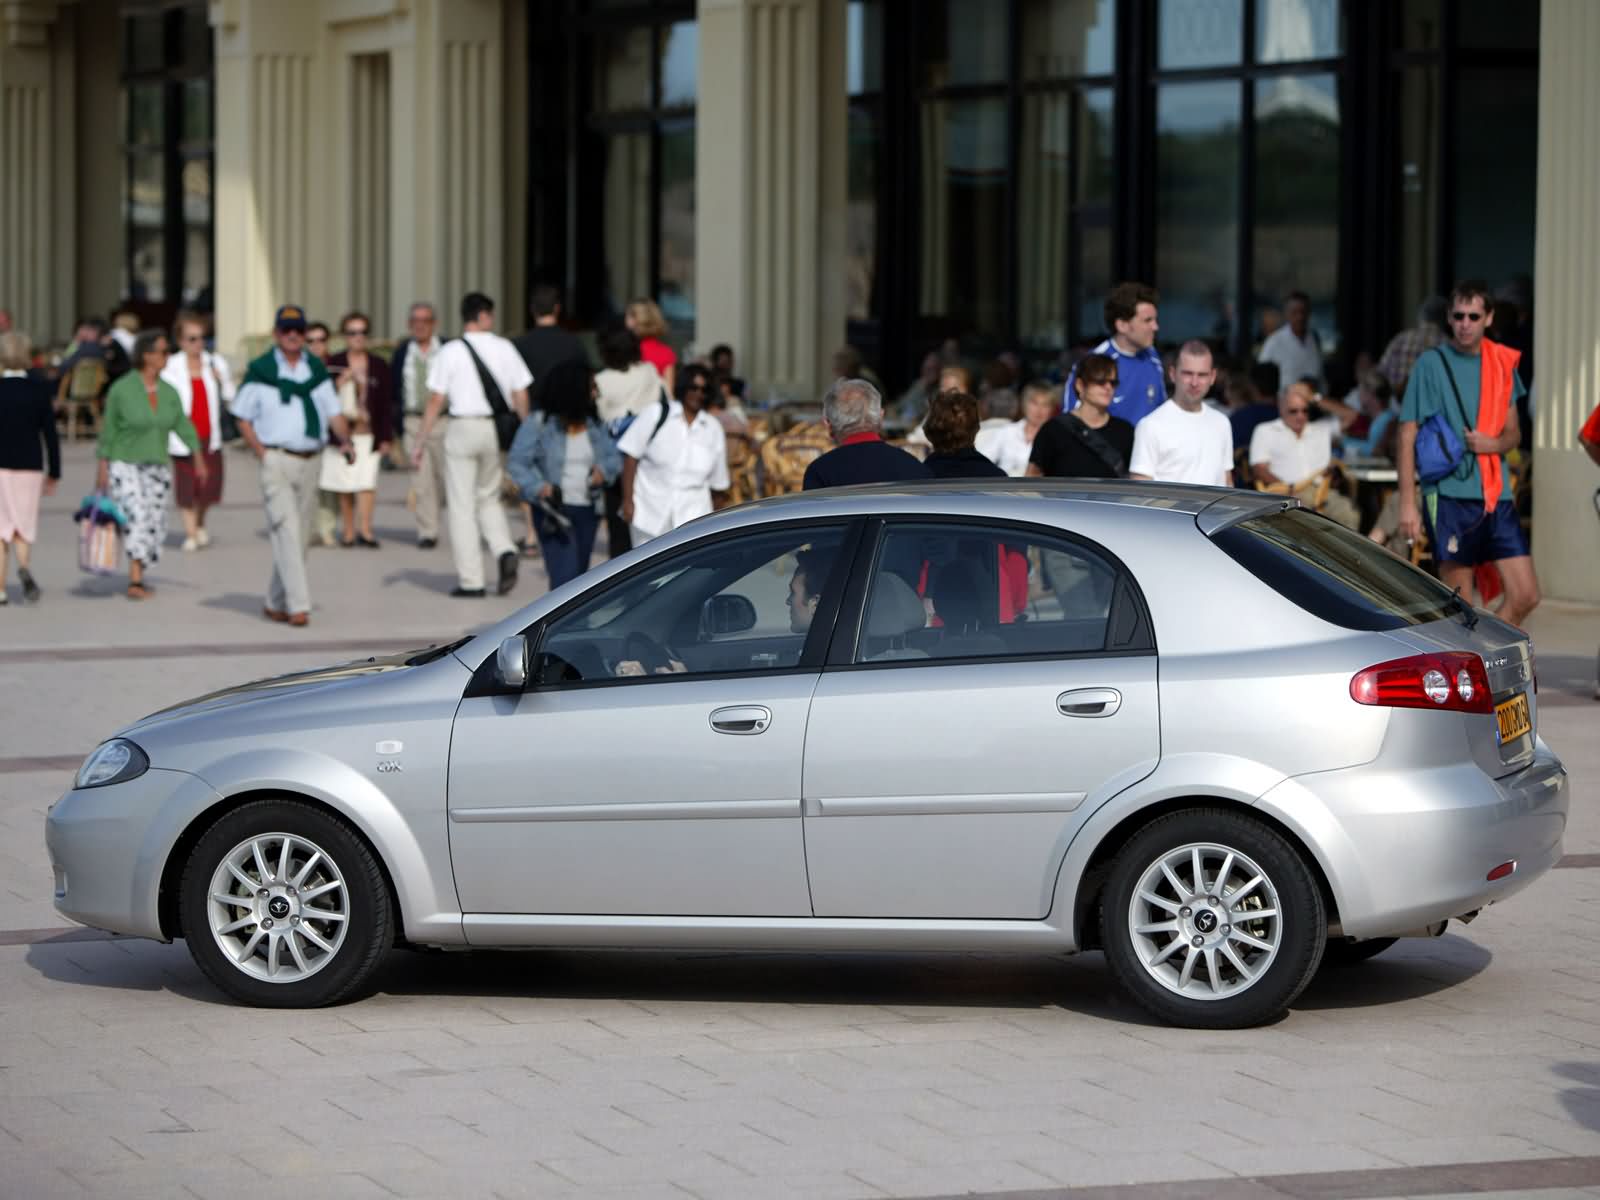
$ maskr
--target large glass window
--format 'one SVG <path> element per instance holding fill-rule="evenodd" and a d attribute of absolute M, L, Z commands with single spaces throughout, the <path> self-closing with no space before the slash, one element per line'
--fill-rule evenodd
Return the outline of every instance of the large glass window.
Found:
<path fill-rule="evenodd" d="M 1160 90 L 1157 113 L 1156 275 L 1161 293 L 1160 315 L 1163 341 L 1177 341 L 1192 337 L 1231 339 L 1236 309 L 1239 220 L 1240 88 L 1236 82 L 1218 81 L 1167 85 Z"/>
<path fill-rule="evenodd" d="M 943 339 L 956 338 L 976 358 L 1019 344 L 1040 369 L 1069 341 L 1099 337 L 1101 297 L 1111 281 L 1114 162 L 1111 77 L 1116 65 L 1116 0 L 1025 0 L 1014 6 L 946 0 L 918 10 L 922 17 L 915 30 L 919 82 L 918 186 L 915 190 L 918 288 L 912 360 Z"/>
<path fill-rule="evenodd" d="M 1289 290 L 1303 290 L 1311 299 L 1312 325 L 1327 348 L 1337 327 L 1340 202 L 1340 114 L 1336 76 L 1329 74 L 1278 76 L 1255 82 L 1255 218 L 1253 236 L 1254 311 L 1260 315 L 1279 307 Z"/>
<path fill-rule="evenodd" d="M 580 71 L 574 82 L 588 98 L 586 131 L 580 144 L 577 219 L 576 315 L 596 322 L 614 318 L 633 297 L 652 297 L 659 303 L 678 342 L 691 340 L 695 325 L 695 110 L 699 64 L 698 30 L 692 4 L 679 0 L 641 0 L 629 5 L 590 4 L 582 15 L 580 40 L 587 49 L 587 82 Z"/>
<path fill-rule="evenodd" d="M 189 2 L 142 9 L 123 16 L 123 211 L 125 235 L 122 288 L 126 299 L 155 308 L 146 316 L 162 321 L 179 304 L 208 311 L 212 304 L 213 146 L 212 36 L 205 4 Z"/>

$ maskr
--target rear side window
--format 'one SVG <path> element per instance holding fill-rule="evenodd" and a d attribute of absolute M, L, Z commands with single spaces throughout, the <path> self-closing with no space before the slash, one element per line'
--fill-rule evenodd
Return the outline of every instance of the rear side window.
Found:
<path fill-rule="evenodd" d="M 1285 509 L 1245 520 L 1214 533 L 1213 542 L 1260 580 L 1308 612 L 1335 625 L 1355 630 L 1383 631 L 1440 620 L 1452 615 L 1451 591 L 1430 576 L 1362 536 L 1305 509 Z"/>

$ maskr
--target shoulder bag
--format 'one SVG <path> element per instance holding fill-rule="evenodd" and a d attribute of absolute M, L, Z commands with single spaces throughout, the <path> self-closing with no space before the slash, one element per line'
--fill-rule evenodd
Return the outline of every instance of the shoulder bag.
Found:
<path fill-rule="evenodd" d="M 1465 444 L 1443 411 L 1430 416 L 1418 429 L 1415 450 L 1417 475 L 1422 484 L 1436 483 L 1457 473 L 1464 460 L 1475 466 L 1475 458 L 1468 454 Z M 1464 428 L 1470 428 L 1452 369 L 1442 350 L 1436 347 L 1434 351 L 1439 357 Z"/>
<path fill-rule="evenodd" d="M 460 341 L 474 362 L 483 391 L 492 411 L 500 450 L 509 450 L 522 421 L 515 411 L 509 407 L 499 386 L 467 338 L 463 335 Z"/>
<path fill-rule="evenodd" d="M 1108 477 L 1121 478 L 1126 476 L 1126 463 L 1119 451 L 1097 430 L 1088 427 L 1072 413 L 1067 413 L 1058 418 L 1078 441 L 1105 464 L 1109 472 Z"/>

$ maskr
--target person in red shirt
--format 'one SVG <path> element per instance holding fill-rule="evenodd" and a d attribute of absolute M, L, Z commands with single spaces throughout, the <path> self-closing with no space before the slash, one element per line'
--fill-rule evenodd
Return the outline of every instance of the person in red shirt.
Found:
<path fill-rule="evenodd" d="M 665 340 L 668 330 L 664 317 L 658 305 L 647 297 L 630 301 L 625 310 L 624 320 L 626 327 L 638 337 L 642 359 L 655 367 L 669 395 L 676 395 L 675 376 L 677 355 Z"/>
<path fill-rule="evenodd" d="M 193 551 L 210 545 L 210 536 L 205 524 L 207 509 L 220 502 L 224 474 L 223 470 L 221 412 L 234 399 L 235 389 L 226 361 L 204 348 L 205 325 L 201 319 L 189 314 L 179 314 L 172 337 L 179 352 L 169 356 L 160 377 L 174 388 L 199 437 L 201 455 L 191 456 L 188 449 L 174 434 L 169 441 L 169 452 L 172 456 L 176 502 L 185 530 L 184 551 Z M 202 457 L 208 468 L 204 482 L 197 480 L 194 457 Z"/>

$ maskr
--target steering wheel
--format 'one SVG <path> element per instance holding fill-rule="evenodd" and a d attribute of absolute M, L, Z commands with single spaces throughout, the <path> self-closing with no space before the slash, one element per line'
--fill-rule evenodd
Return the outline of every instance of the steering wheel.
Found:
<path fill-rule="evenodd" d="M 666 646 L 644 633 L 636 631 L 628 634 L 624 640 L 621 661 L 637 661 L 642 665 L 646 674 L 653 675 L 668 667 L 675 657 Z"/>

